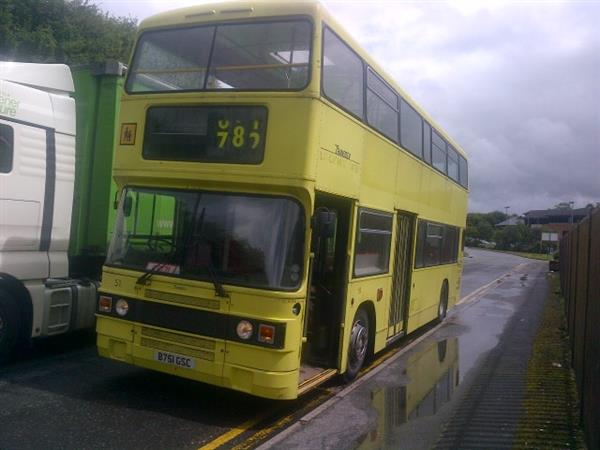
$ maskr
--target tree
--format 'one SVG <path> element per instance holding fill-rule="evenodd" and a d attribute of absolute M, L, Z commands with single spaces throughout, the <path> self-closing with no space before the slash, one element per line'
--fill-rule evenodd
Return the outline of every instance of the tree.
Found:
<path fill-rule="evenodd" d="M 495 211 L 488 213 L 469 213 L 467 216 L 467 223 L 466 236 L 475 239 L 492 240 L 494 235 L 495 225 L 505 220 L 509 216 L 499 211 Z"/>
<path fill-rule="evenodd" d="M 540 240 L 541 236 L 541 230 L 537 229 L 532 229 L 523 224 L 518 224 L 518 225 L 506 227 L 504 229 L 496 231 L 494 238 L 498 248 L 504 250 L 510 250 L 531 252 L 535 252 L 539 251 Z"/>
<path fill-rule="evenodd" d="M 102 62 L 111 59 L 128 61 L 136 29 L 136 19 L 129 17 L 115 17 L 103 12 L 88 0 L 0 0 L 0 58 L 24 62 L 33 62 L 79 64 Z"/>

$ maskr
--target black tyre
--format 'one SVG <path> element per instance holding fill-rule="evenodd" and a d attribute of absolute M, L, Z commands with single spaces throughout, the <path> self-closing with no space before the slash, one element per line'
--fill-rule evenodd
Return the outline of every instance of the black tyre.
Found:
<path fill-rule="evenodd" d="M 0 290 L 0 363 L 4 362 L 10 357 L 14 350 L 18 340 L 18 335 L 20 324 L 20 319 L 18 310 L 15 301 L 7 292 Z"/>
<path fill-rule="evenodd" d="M 347 370 L 343 375 L 344 381 L 349 382 L 355 379 L 367 358 L 370 342 L 370 328 L 369 317 L 365 310 L 361 308 L 357 312 L 354 318 L 352 326 L 348 354 Z"/>
<path fill-rule="evenodd" d="M 448 292 L 449 294 L 448 284 L 447 280 L 444 280 L 441 290 L 439 303 L 438 310 L 438 320 L 443 321 L 447 315 L 448 301 Z"/>

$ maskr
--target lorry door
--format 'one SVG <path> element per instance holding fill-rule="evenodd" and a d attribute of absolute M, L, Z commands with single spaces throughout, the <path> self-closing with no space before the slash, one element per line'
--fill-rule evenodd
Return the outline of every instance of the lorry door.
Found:
<path fill-rule="evenodd" d="M 68 276 L 66 257 L 70 227 L 73 181 L 75 121 L 74 101 L 66 93 L 62 95 L 46 92 L 41 88 L 27 86 L 0 79 L 0 122 L 2 126 L 3 154 L 10 154 L 10 162 L 7 156 L 0 174 L 0 248 L 3 257 L 1 269 L 21 279 L 41 279 L 51 276 Z M 62 260 L 60 271 L 51 270 L 51 261 Z"/>
<path fill-rule="evenodd" d="M 45 128 L 29 124 L 19 123 L 0 116 L 0 124 L 2 139 L 3 166 L 0 175 L 0 248 L 7 257 L 5 262 L 11 265 L 10 269 L 2 267 L 19 278 L 40 278 L 48 276 L 49 268 L 48 259 L 44 257 L 28 258 L 24 259 L 19 256 L 31 256 L 31 252 L 47 252 L 49 242 L 45 239 L 47 230 L 44 226 L 44 209 L 46 186 L 46 159 L 47 133 Z M 12 257 L 8 259 L 8 251 Z"/>

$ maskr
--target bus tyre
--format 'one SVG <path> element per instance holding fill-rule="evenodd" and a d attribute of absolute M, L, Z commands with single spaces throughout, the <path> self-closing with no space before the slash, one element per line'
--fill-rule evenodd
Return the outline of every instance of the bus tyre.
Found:
<path fill-rule="evenodd" d="M 438 310 L 438 319 L 440 322 L 444 320 L 447 314 L 448 302 L 448 281 L 444 280 L 441 290 L 439 303 Z"/>
<path fill-rule="evenodd" d="M 349 346 L 347 367 L 346 371 L 343 375 L 344 381 L 349 382 L 355 379 L 363 365 L 366 359 L 369 349 L 369 340 L 370 328 L 368 313 L 362 308 L 357 311 L 352 324 Z"/>
<path fill-rule="evenodd" d="M 5 291 L 0 288 L 0 363 L 6 361 L 11 355 L 15 348 L 18 339 L 19 323 L 20 319 L 18 310 L 14 299 Z"/>

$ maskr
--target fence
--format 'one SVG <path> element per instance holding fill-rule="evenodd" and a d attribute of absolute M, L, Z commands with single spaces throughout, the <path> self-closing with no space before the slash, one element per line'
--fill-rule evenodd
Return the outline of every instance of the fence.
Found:
<path fill-rule="evenodd" d="M 567 322 L 573 357 L 572 362 L 575 373 L 582 417 L 589 449 L 600 449 L 600 209 L 596 208 L 589 216 L 582 221 L 561 240 L 560 249 L 560 272 L 561 288 L 565 301 Z"/>

